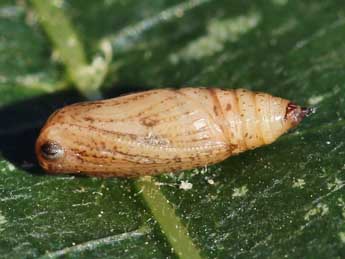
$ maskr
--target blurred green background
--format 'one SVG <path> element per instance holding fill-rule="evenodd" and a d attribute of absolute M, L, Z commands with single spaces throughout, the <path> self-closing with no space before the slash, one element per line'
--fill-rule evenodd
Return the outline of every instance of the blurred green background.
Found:
<path fill-rule="evenodd" d="M 40 128 L 51 112 L 61 106 L 88 98 L 113 97 L 129 92 L 164 87 L 203 86 L 230 88 L 242 87 L 283 97 L 304 105 L 317 106 L 317 112 L 300 126 L 271 145 L 230 158 L 218 165 L 184 172 L 180 174 L 160 176 L 154 179 L 189 233 L 189 238 L 200 250 L 200 256 L 208 258 L 345 258 L 345 142 L 345 113 L 345 6 L 343 1 L 264 0 L 259 1 L 191 0 L 186 1 L 166 0 L 50 0 L 1 0 L 0 5 L 0 258 L 65 258 L 176 258 L 166 233 L 160 231 L 165 223 L 157 219 L 134 186 L 134 180 L 107 179 L 67 176 L 57 177 L 45 175 L 36 163 L 33 148 Z M 191 189 L 180 189 L 186 183 Z"/>

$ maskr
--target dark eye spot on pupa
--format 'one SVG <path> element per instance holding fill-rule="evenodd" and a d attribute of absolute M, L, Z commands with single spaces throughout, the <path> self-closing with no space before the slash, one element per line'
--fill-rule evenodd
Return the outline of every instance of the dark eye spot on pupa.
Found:
<path fill-rule="evenodd" d="M 55 160 L 62 157 L 64 153 L 64 151 L 62 147 L 58 143 L 51 141 L 47 141 L 41 146 L 40 150 L 43 157 L 49 160 Z"/>

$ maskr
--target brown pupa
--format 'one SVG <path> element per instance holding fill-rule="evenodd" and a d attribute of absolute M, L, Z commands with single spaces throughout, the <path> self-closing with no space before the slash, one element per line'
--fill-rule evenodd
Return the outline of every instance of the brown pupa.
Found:
<path fill-rule="evenodd" d="M 304 117 L 310 113 L 311 109 L 301 107 L 287 100 L 266 94 L 249 91 L 244 89 L 226 90 L 211 88 L 183 88 L 178 90 L 170 89 L 152 90 L 101 101 L 79 103 L 64 107 L 51 115 L 42 130 L 36 144 L 36 152 L 40 165 L 50 173 L 78 173 L 96 176 L 108 177 L 112 176 L 125 177 L 142 176 L 189 169 L 217 163 L 231 156 L 247 150 L 271 143 L 288 130 L 298 124 Z"/>

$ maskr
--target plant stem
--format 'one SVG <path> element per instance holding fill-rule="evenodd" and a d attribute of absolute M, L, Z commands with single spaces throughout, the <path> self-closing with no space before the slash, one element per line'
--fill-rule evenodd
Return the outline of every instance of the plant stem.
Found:
<path fill-rule="evenodd" d="M 36 13 L 42 26 L 52 43 L 56 52 L 58 57 L 65 66 L 68 75 L 71 82 L 75 84 L 79 91 L 89 99 L 94 99 L 100 96 L 97 88 L 84 83 L 86 81 L 87 73 L 83 73 L 88 66 L 87 61 L 82 43 L 79 40 L 68 18 L 64 14 L 61 8 L 54 4 L 54 1 L 40 0 L 31 0 Z"/>
<path fill-rule="evenodd" d="M 180 258 L 193 259 L 197 259 L 201 258 L 199 249 L 195 245 L 191 239 L 186 228 L 182 223 L 177 215 L 176 216 L 175 210 L 169 203 L 160 189 L 155 183 L 154 179 L 150 177 L 143 177 L 136 181 L 135 185 L 137 189 L 142 195 L 147 205 L 150 209 L 152 214 L 156 220 L 159 224 L 163 232 L 167 238 L 174 251 Z"/>
<path fill-rule="evenodd" d="M 101 49 L 105 55 L 104 63 L 100 62 L 100 57 L 96 57 L 97 62 L 94 62 L 97 66 L 93 64 L 89 65 L 87 63 L 84 49 L 82 44 L 78 38 L 70 22 L 59 7 L 53 4 L 53 1 L 43 0 L 31 0 L 42 26 L 53 44 L 55 49 L 59 55 L 61 60 L 65 67 L 71 81 L 83 95 L 90 99 L 100 98 L 101 95 L 98 89 L 102 83 L 111 59 L 112 52 L 109 41 L 101 41 Z M 201 258 L 198 250 L 189 236 L 187 230 L 175 213 L 175 211 L 163 194 L 158 186 L 155 186 L 153 178 L 146 178 L 135 181 L 136 188 L 139 189 L 148 207 L 164 233 L 176 254 L 181 258 L 195 259 Z"/>

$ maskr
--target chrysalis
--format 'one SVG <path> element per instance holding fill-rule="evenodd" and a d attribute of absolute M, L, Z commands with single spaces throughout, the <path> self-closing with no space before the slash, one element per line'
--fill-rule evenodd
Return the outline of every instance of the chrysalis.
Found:
<path fill-rule="evenodd" d="M 271 143 L 288 130 L 298 124 L 307 115 L 311 113 L 311 109 L 301 107 L 287 100 L 262 93 L 257 93 L 242 89 L 230 90 L 224 90 L 213 88 L 183 88 L 178 90 L 170 89 L 163 89 L 147 91 L 111 99 L 92 102 L 85 102 L 67 106 L 55 112 L 48 120 L 42 130 L 36 144 L 36 152 L 40 165 L 50 173 L 78 173 L 106 177 L 111 176 L 128 177 L 159 174 L 160 173 L 184 170 L 216 163 L 247 150 Z"/>

